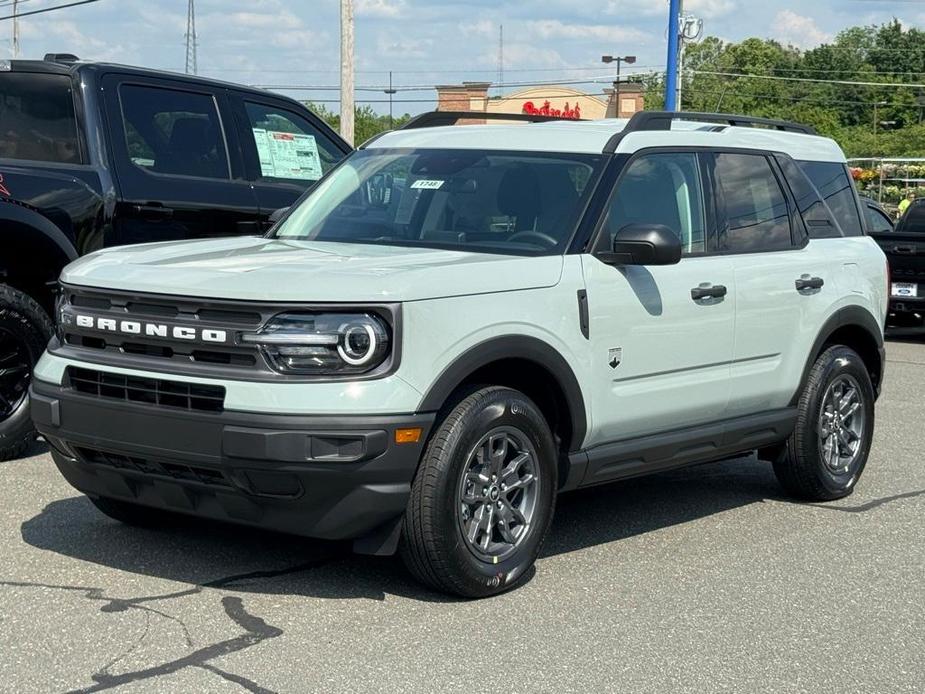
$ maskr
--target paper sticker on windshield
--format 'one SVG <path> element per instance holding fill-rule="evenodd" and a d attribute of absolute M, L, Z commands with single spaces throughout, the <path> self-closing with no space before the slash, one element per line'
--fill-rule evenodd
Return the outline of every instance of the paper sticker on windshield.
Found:
<path fill-rule="evenodd" d="M 410 187 L 412 189 L 437 190 L 444 184 L 444 180 L 429 180 L 421 179 L 412 183 Z"/>
<path fill-rule="evenodd" d="M 298 133 L 292 133 L 253 128 L 261 169 L 262 176 L 267 177 L 309 180 L 319 180 L 323 174 L 315 136 Z"/>

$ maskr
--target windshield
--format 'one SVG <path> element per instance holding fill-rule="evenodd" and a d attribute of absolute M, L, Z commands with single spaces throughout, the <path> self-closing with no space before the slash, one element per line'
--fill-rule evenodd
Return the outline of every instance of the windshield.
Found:
<path fill-rule="evenodd" d="M 908 208 L 905 213 L 897 223 L 895 229 L 896 232 L 907 233 L 925 233 L 925 201 L 915 200 Z"/>
<path fill-rule="evenodd" d="M 590 155 L 466 150 L 412 150 L 377 149 L 358 151 L 324 179 L 274 231 L 276 237 L 289 239 L 445 248 L 493 253 L 543 255 L 564 252 L 603 164 L 603 155 Z"/>

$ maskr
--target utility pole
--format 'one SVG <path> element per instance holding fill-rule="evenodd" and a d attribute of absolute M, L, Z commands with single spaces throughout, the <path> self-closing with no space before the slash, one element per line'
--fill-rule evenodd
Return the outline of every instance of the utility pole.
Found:
<path fill-rule="evenodd" d="M 349 144 L 353 145 L 355 132 L 354 80 L 354 21 L 353 0 L 341 0 L 341 78 L 340 101 L 341 105 L 340 118 L 340 134 Z"/>
<path fill-rule="evenodd" d="M 185 70 L 186 74 L 197 74 L 197 40 L 195 24 L 195 11 L 194 0 L 188 0 L 188 10 L 186 40 L 186 59 Z"/>
<path fill-rule="evenodd" d="M 385 92 L 389 98 L 389 129 L 393 129 L 393 95 L 396 95 L 397 90 L 393 88 L 392 75 L 392 71 L 389 71 L 389 87 Z"/>
<path fill-rule="evenodd" d="M 499 27 L 499 42 L 498 65 L 498 80 L 499 90 L 498 95 L 501 96 L 503 91 L 504 77 L 504 48 L 503 25 L 502 23 Z"/>
<path fill-rule="evenodd" d="M 12 58 L 16 60 L 19 56 L 20 47 L 19 46 L 19 29 L 18 8 L 18 0 L 13 0 L 12 5 L 12 13 L 13 17 L 12 22 Z"/>
<path fill-rule="evenodd" d="M 666 111 L 677 111 L 678 77 L 679 29 L 679 23 L 681 8 L 681 0 L 670 0 L 668 32 L 668 46 L 666 63 L 665 106 Z"/>

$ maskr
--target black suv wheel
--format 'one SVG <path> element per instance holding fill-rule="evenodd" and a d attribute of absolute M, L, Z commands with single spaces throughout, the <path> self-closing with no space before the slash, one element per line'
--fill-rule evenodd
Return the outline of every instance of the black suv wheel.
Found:
<path fill-rule="evenodd" d="M 30 417 L 28 398 L 28 388 L 33 367 L 43 352 L 53 333 L 52 324 L 47 314 L 31 297 L 6 285 L 0 285 L 0 460 L 7 460 L 19 456 L 36 436 Z"/>
<path fill-rule="evenodd" d="M 869 373 L 858 354 L 846 346 L 834 346 L 825 350 L 816 360 L 799 401 L 797 423 L 793 434 L 774 461 L 774 471 L 782 486 L 792 495 L 806 500 L 825 501 L 841 498 L 851 493 L 866 464 L 871 444 L 874 424 L 874 392 Z"/>
<path fill-rule="evenodd" d="M 401 553 L 410 571 L 420 580 L 438 590 L 472 598 L 490 596 L 515 587 L 525 579 L 535 561 L 553 516 L 557 482 L 556 450 L 549 427 L 536 405 L 520 392 L 502 387 L 489 387 L 478 390 L 459 402 L 444 418 L 432 436 L 415 479 L 403 525 Z"/>

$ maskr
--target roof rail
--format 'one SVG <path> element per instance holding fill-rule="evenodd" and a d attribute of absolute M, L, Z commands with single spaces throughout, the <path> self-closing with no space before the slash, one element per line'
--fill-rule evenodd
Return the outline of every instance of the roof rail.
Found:
<path fill-rule="evenodd" d="M 759 126 L 782 131 L 813 135 L 817 134 L 816 130 L 810 126 L 787 121 L 741 115 L 713 113 L 689 112 L 641 111 L 633 115 L 623 130 L 612 137 L 605 146 L 604 153 L 613 153 L 624 136 L 632 132 L 670 130 L 672 121 L 680 120 L 715 123 L 736 127 L 750 127 Z"/>
<path fill-rule="evenodd" d="M 44 55 L 43 61 L 47 62 L 62 63 L 74 63 L 79 61 L 79 59 L 76 55 L 68 53 L 48 53 Z"/>
<path fill-rule="evenodd" d="M 468 111 L 434 111 L 421 114 L 411 119 L 399 129 L 403 130 L 454 125 L 461 119 L 487 120 L 523 121 L 532 123 L 571 120 L 580 120 L 563 116 L 553 116 L 518 113 L 511 114 L 505 113 Z"/>

